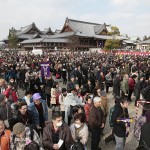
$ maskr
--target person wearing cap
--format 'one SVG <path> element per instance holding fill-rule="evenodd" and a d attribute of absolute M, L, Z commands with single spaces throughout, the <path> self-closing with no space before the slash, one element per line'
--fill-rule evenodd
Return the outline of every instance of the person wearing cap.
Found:
<path fill-rule="evenodd" d="M 41 99 L 41 97 L 39 93 L 35 93 L 32 98 L 33 98 L 33 102 L 29 105 L 29 109 L 31 112 L 33 116 L 33 122 L 37 129 L 43 129 L 45 125 L 46 121 L 47 123 L 48 117 L 48 109 L 46 101 Z"/>
<path fill-rule="evenodd" d="M 4 120 L 3 121 L 7 120 L 10 116 L 11 112 L 10 104 L 11 103 L 7 102 L 7 99 L 5 95 L 4 94 L 0 94 L 0 120 Z"/>
<path fill-rule="evenodd" d="M 24 150 L 25 146 L 29 144 L 30 142 L 34 141 L 40 146 L 40 150 L 43 150 L 41 140 L 38 135 L 36 131 L 30 128 L 25 126 L 25 125 L 21 123 L 18 123 L 14 125 L 13 128 L 13 132 L 11 133 L 10 142 L 10 150 Z"/>
<path fill-rule="evenodd" d="M 93 99 L 94 105 L 91 107 L 89 115 L 89 124 L 91 131 L 91 150 L 101 150 L 101 148 L 97 146 L 99 146 L 99 145 L 101 133 L 102 128 L 104 128 L 104 124 L 103 115 L 102 111 L 100 107 L 101 107 L 101 98 L 97 96 L 98 97 L 96 97 Z"/>
<path fill-rule="evenodd" d="M 3 150 L 10 150 L 9 146 L 10 142 L 10 137 L 11 131 L 10 130 L 6 130 L 5 127 L 4 121 L 2 120 L 0 120 L 0 149 Z"/>

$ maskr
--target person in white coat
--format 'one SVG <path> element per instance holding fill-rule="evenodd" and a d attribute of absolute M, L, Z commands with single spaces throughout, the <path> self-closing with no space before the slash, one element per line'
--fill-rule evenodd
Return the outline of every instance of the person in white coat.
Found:
<path fill-rule="evenodd" d="M 59 96 L 60 112 L 61 110 L 63 121 L 65 117 L 65 107 L 64 102 L 66 95 L 67 97 L 67 92 L 66 88 L 62 88 L 62 91 L 60 95 Z"/>
<path fill-rule="evenodd" d="M 65 122 L 70 125 L 71 117 L 72 119 L 72 114 L 70 114 L 71 110 L 70 111 L 71 107 L 71 106 L 82 105 L 84 105 L 84 103 L 82 103 L 82 102 L 78 97 L 76 93 L 75 88 L 72 88 L 71 91 L 71 93 L 68 93 L 64 100 L 65 112 Z M 68 118 L 69 116 L 69 120 Z"/>

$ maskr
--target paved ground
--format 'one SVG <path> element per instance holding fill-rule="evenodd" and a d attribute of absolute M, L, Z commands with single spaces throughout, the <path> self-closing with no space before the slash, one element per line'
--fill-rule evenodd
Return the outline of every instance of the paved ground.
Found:
<path fill-rule="evenodd" d="M 115 148 L 115 144 L 114 142 L 110 142 L 110 143 L 106 145 L 104 141 L 104 137 L 107 137 L 107 134 L 108 136 L 111 132 L 111 128 L 109 127 L 108 118 L 107 119 L 106 125 L 104 131 L 104 136 L 101 140 L 100 145 L 99 145 L 102 149 L 103 150 L 114 150 Z M 126 141 L 125 150 L 135 150 L 137 148 L 138 144 L 138 143 L 134 137 L 133 136 L 134 123 L 132 123 L 130 128 L 130 132 L 129 136 Z M 135 107 L 133 102 L 129 104 L 129 113 L 130 117 L 135 117 Z M 113 105 L 112 89 L 110 89 L 110 93 L 108 94 L 109 102 L 109 107 L 110 109 Z M 20 90 L 19 91 L 19 95 L 21 98 L 24 94 L 24 91 Z M 90 139 L 89 137 L 88 146 L 88 150 L 90 150 Z M 52 115 L 50 108 L 49 110 L 49 119 L 51 119 L 51 113 Z M 61 88 L 63 86 L 64 88 L 64 85 L 62 85 L 61 81 L 60 84 Z M 141 111 L 142 110 L 139 110 L 139 115 Z"/>

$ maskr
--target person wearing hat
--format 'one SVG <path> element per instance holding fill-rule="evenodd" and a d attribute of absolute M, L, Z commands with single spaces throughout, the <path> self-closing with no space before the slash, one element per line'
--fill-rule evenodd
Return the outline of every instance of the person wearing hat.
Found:
<path fill-rule="evenodd" d="M 29 105 L 29 109 L 31 112 L 33 116 L 33 123 L 36 127 L 38 129 L 43 129 L 48 119 L 48 109 L 46 101 L 41 99 L 41 97 L 39 93 L 35 93 L 32 98 L 33 98 L 33 102 Z"/>
<path fill-rule="evenodd" d="M 13 132 L 11 133 L 10 144 L 10 150 L 23 150 L 27 144 L 28 144 L 33 141 L 37 141 L 36 142 L 40 147 L 41 150 L 42 150 L 42 145 L 41 140 L 38 135 L 36 131 L 30 128 L 25 126 L 25 125 L 21 123 L 18 123 L 14 125 L 13 128 Z"/>
<path fill-rule="evenodd" d="M 9 102 L 7 102 L 7 99 L 5 95 L 4 94 L 0 94 L 0 120 L 4 120 L 3 121 L 7 120 L 10 116 L 11 110 Z"/>
<path fill-rule="evenodd" d="M 101 98 L 97 96 L 98 97 L 96 97 L 93 99 L 94 105 L 91 107 L 89 115 L 89 124 L 91 131 L 91 150 L 101 150 L 100 146 L 99 148 L 98 146 L 100 141 L 101 131 L 103 127 L 104 129 L 104 124 L 103 115 L 102 111 L 100 107 L 101 107 Z"/>

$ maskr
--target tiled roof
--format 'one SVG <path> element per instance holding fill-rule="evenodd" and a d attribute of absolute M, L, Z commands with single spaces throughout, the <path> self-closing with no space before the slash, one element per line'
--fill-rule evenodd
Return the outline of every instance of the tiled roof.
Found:
<path fill-rule="evenodd" d="M 141 44 L 150 44 L 150 38 L 149 40 L 143 41 L 142 40 Z"/>
<path fill-rule="evenodd" d="M 21 44 L 34 43 L 41 43 L 39 42 L 46 43 L 66 43 L 69 41 L 67 39 L 63 38 L 54 38 L 56 39 L 48 38 L 35 38 L 37 39 L 25 40 L 22 42 L 21 43 Z"/>
<path fill-rule="evenodd" d="M 98 34 L 105 28 L 105 24 L 101 24 L 88 22 L 81 21 L 70 19 L 69 20 L 67 17 L 66 22 L 71 29 L 75 32 L 77 32 L 77 31 L 81 33 L 81 34 L 93 36 L 93 35 Z M 106 26 L 108 26 L 107 24 Z"/>

